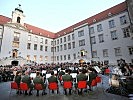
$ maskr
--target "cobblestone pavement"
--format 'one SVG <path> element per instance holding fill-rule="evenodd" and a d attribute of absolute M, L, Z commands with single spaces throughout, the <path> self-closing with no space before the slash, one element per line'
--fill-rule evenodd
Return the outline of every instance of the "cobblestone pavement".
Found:
<path fill-rule="evenodd" d="M 73 95 L 67 95 L 67 96 L 63 94 L 63 89 L 61 85 L 59 88 L 60 94 L 51 94 L 50 92 L 50 95 L 48 89 L 45 91 L 49 94 L 45 95 L 42 96 L 40 91 L 40 93 L 39 97 L 36 96 L 36 92 L 34 89 L 33 94 L 34 95 L 28 96 L 26 96 L 22 94 L 23 95 L 17 95 L 15 90 L 12 90 L 10 95 L 10 82 L 1 82 L 0 85 L 0 100 L 44 100 L 42 99 L 47 100 L 128 100 L 128 98 L 126 97 L 121 96 L 107 93 L 104 91 L 109 87 L 108 82 L 108 76 L 102 76 L 103 81 L 102 83 L 104 84 L 98 84 L 98 86 L 93 88 L 93 91 L 89 91 L 89 93 L 84 93 L 83 95 L 79 95 L 74 93 L 71 94 Z"/>

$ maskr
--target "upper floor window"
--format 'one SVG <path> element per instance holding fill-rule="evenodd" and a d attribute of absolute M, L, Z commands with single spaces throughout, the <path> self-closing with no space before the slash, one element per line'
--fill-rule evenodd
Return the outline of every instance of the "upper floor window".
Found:
<path fill-rule="evenodd" d="M 43 51 L 43 45 L 40 45 L 40 51 Z"/>
<path fill-rule="evenodd" d="M 17 23 L 20 23 L 21 18 L 19 17 L 17 17 Z"/>
<path fill-rule="evenodd" d="M 114 40 L 118 39 L 118 37 L 116 31 L 116 30 L 112 31 L 111 32 L 111 36 L 112 40 Z"/>
<path fill-rule="evenodd" d="M 20 33 L 14 32 L 14 41 L 18 41 L 19 43 Z"/>
<path fill-rule="evenodd" d="M 35 36 L 35 40 L 33 41 L 37 42 L 38 41 L 38 37 Z"/>
<path fill-rule="evenodd" d="M 76 54 L 74 52 L 73 57 L 75 60 L 76 58 Z"/>
<path fill-rule="evenodd" d="M 75 42 L 72 42 L 72 47 L 75 48 Z"/>
<path fill-rule="evenodd" d="M 70 58 L 70 54 L 68 54 L 68 60 L 72 59 Z"/>
<path fill-rule="evenodd" d="M 48 46 L 45 46 L 45 51 L 48 51 Z"/>
<path fill-rule="evenodd" d="M 130 37 L 130 31 L 129 27 L 126 27 L 122 29 L 124 37 L 124 38 L 129 37 Z"/>
<path fill-rule="evenodd" d="M 91 42 L 91 44 L 96 44 L 95 36 L 94 36 L 90 38 Z"/>
<path fill-rule="evenodd" d="M 70 39 L 70 35 L 68 35 L 68 41 L 72 40 Z"/>
<path fill-rule="evenodd" d="M 64 50 L 63 49 L 61 44 L 60 47 L 60 51 Z"/>
<path fill-rule="evenodd" d="M 115 27 L 115 23 L 114 20 L 110 20 L 109 23 L 109 28 L 114 28 Z"/>
<path fill-rule="evenodd" d="M 64 60 L 66 60 L 66 55 L 64 55 Z"/>
<path fill-rule="evenodd" d="M 27 49 L 31 49 L 31 43 L 27 43 Z"/>
<path fill-rule="evenodd" d="M 34 50 L 37 50 L 37 44 L 34 44 Z"/>
<path fill-rule="evenodd" d="M 122 48 L 118 47 L 113 49 L 115 49 L 115 56 L 121 56 L 121 49 Z"/>
<path fill-rule="evenodd" d="M 57 44 L 59 44 L 59 38 L 57 41 Z"/>
<path fill-rule="evenodd" d="M 28 41 L 31 41 L 31 35 L 28 35 Z"/>
<path fill-rule="evenodd" d="M 54 45 L 54 41 L 51 41 L 51 45 Z"/>
<path fill-rule="evenodd" d="M 51 52 L 54 52 L 54 47 L 51 47 Z"/>
<path fill-rule="evenodd" d="M 59 46 L 57 46 L 57 52 L 59 52 Z"/>
<path fill-rule="evenodd" d="M 82 31 L 78 31 L 78 37 L 84 36 L 84 30 L 80 30 Z"/>
<path fill-rule="evenodd" d="M 60 38 L 60 43 L 62 43 L 62 38 Z"/>
<path fill-rule="evenodd" d="M 133 55 L 133 47 L 128 47 L 129 53 L 129 55 Z"/>
<path fill-rule="evenodd" d="M 64 42 L 66 42 L 66 37 L 64 37 Z"/>
<path fill-rule="evenodd" d="M 71 49 L 71 43 L 68 43 L 68 49 Z"/>
<path fill-rule="evenodd" d="M 92 51 L 92 57 L 95 58 L 97 57 L 97 51 Z"/>
<path fill-rule="evenodd" d="M 99 32 L 103 31 L 102 26 L 102 24 L 98 24 L 100 25 L 97 25 L 97 31 Z"/>
<path fill-rule="evenodd" d="M 45 44 L 48 44 L 48 40 L 46 38 L 45 40 Z"/>
<path fill-rule="evenodd" d="M 90 27 L 89 30 L 90 34 L 93 34 L 94 32 L 94 27 Z"/>
<path fill-rule="evenodd" d="M 41 38 L 40 41 L 40 43 L 43 43 L 43 38 Z"/>
<path fill-rule="evenodd" d="M 122 16 L 120 17 L 120 21 L 121 25 L 126 24 L 127 23 L 127 19 L 125 14 L 124 16 Z"/>
<path fill-rule="evenodd" d="M 99 43 L 105 42 L 104 41 L 103 34 L 99 34 L 101 35 L 98 35 L 99 39 Z"/>
<path fill-rule="evenodd" d="M 64 44 L 64 50 L 68 49 L 67 48 L 66 44 Z"/>
<path fill-rule="evenodd" d="M 79 46 L 84 46 L 85 44 L 85 39 L 81 40 L 79 40 Z"/>
<path fill-rule="evenodd" d="M 75 38 L 74 34 L 72 34 L 72 40 L 76 39 Z"/>
<path fill-rule="evenodd" d="M 108 49 L 104 49 L 103 52 L 103 57 L 108 57 Z"/>

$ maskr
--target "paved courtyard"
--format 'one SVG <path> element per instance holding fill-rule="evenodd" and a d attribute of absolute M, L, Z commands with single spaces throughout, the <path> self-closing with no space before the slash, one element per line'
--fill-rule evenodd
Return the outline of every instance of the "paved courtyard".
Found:
<path fill-rule="evenodd" d="M 47 95 L 43 95 L 42 97 L 41 92 L 40 93 L 39 97 L 36 96 L 36 92 L 34 89 L 33 94 L 34 95 L 28 96 L 26 96 L 22 94 L 23 95 L 16 95 L 16 91 L 14 90 L 13 89 L 10 95 L 10 82 L 1 82 L 0 85 L 0 100 L 44 100 L 42 99 L 47 100 L 82 100 L 80 99 L 85 100 L 128 100 L 128 98 L 123 96 L 116 95 L 108 93 L 105 92 L 105 90 L 109 87 L 108 84 L 108 76 L 102 76 L 103 82 L 103 84 L 98 84 L 98 87 L 97 88 L 93 88 L 93 91 L 89 91 L 89 93 L 85 93 L 82 95 L 78 95 L 74 93 L 71 95 L 67 95 L 67 96 L 63 94 L 63 90 L 61 85 L 59 88 L 60 94 L 49 94 L 48 88 L 46 91 L 48 93 Z"/>

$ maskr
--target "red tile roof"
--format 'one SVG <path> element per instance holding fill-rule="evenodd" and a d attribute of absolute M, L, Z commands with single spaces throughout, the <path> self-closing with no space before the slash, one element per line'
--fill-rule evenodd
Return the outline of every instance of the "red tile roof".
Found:
<path fill-rule="evenodd" d="M 86 23 L 88 23 L 90 25 L 94 23 L 93 21 L 95 18 L 96 22 L 98 22 L 107 18 L 109 17 L 111 17 L 107 15 L 110 13 L 111 13 L 111 16 L 112 16 L 124 11 L 127 10 L 126 2 L 122 2 L 124 3 L 121 3 L 113 7 L 106 10 L 95 15 L 84 20 L 77 23 L 62 30 L 56 33 L 56 34 L 52 32 L 39 28 L 35 26 L 30 25 L 25 23 L 26 28 L 30 31 L 31 29 L 32 31 L 32 33 L 38 35 L 44 36 L 49 38 L 53 38 L 53 39 L 64 35 L 74 31 L 74 27 L 75 28 Z M 10 18 L 0 15 L 0 24 L 4 24 L 12 20 L 10 19 L 12 18 Z"/>

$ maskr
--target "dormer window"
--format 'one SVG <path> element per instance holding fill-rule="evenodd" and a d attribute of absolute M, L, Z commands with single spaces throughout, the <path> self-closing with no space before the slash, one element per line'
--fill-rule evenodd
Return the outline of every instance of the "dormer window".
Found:
<path fill-rule="evenodd" d="M 22 18 L 18 17 L 17 18 L 17 23 L 20 23 L 20 19 Z"/>

